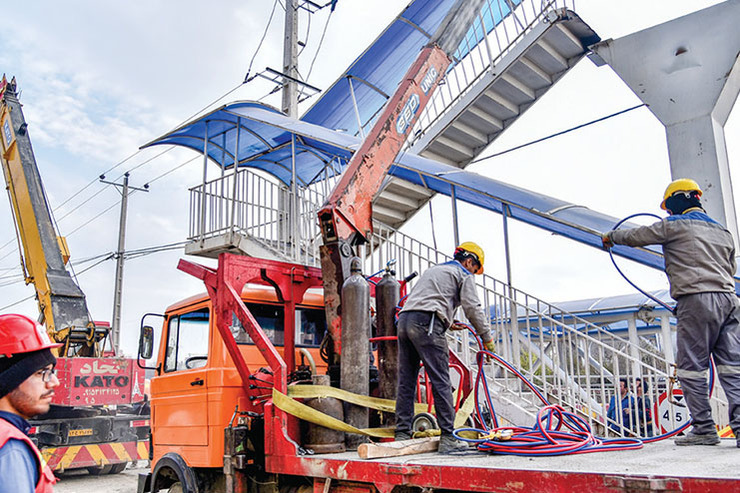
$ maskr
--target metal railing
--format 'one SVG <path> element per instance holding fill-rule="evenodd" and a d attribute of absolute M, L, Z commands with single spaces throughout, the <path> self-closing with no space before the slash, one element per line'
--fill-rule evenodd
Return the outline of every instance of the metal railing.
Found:
<path fill-rule="evenodd" d="M 294 190 L 273 178 L 265 176 L 245 168 L 238 171 L 237 175 L 228 174 L 191 188 L 189 205 L 190 209 L 189 240 L 196 241 L 231 234 L 247 236 L 262 243 L 265 247 L 282 254 L 296 262 L 314 266 L 318 266 L 318 247 L 321 241 L 317 218 L 318 211 L 338 176 L 321 180 L 308 187 L 298 187 Z"/>
<path fill-rule="evenodd" d="M 559 9 L 575 9 L 575 0 L 490 0 L 484 7 L 480 16 L 475 20 L 471 29 L 476 34 L 471 40 L 468 36 L 456 53 L 457 60 L 435 91 L 410 133 L 404 148 L 410 148 L 476 84 L 488 71 L 492 70 L 496 63 L 511 50 L 524 35 L 535 27 L 549 12 Z M 487 35 L 485 27 L 493 23 L 494 27 Z"/>

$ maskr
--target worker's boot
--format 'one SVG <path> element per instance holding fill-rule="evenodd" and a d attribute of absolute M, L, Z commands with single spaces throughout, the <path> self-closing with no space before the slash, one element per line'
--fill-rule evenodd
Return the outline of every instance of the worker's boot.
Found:
<path fill-rule="evenodd" d="M 396 431 L 394 437 L 395 441 L 399 441 L 410 440 L 412 437 L 410 433 L 409 432 L 401 431 Z"/>
<path fill-rule="evenodd" d="M 457 439 L 454 435 L 450 434 L 442 434 L 440 437 L 438 452 L 442 454 L 448 454 L 456 452 L 468 450 L 469 448 L 466 442 L 463 442 Z"/>
<path fill-rule="evenodd" d="M 720 443 L 720 438 L 716 432 L 712 433 L 701 434 L 695 433 L 691 429 L 685 436 L 676 438 L 674 441 L 675 445 L 681 446 L 702 445 L 716 445 Z"/>

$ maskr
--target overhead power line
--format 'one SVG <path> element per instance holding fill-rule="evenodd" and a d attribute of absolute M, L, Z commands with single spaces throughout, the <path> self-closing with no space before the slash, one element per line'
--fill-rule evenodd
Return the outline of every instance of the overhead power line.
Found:
<path fill-rule="evenodd" d="M 87 184 L 73 194 L 56 207 L 53 210 L 57 210 L 62 207 L 85 190 L 94 184 L 98 182 L 98 177 L 96 177 Z M 112 171 L 122 165 L 129 160 L 136 156 L 136 155 L 142 151 L 138 150 L 130 155 L 102 173 L 102 174 L 106 174 Z"/>
<path fill-rule="evenodd" d="M 252 66 L 255 59 L 260 51 L 267 34 L 273 18 L 278 1 L 279 0 L 275 0 L 273 4 L 271 12 L 264 30 L 262 36 L 254 53 L 250 61 L 246 75 L 244 79 L 245 83 L 249 79 L 251 72 Z"/>
<path fill-rule="evenodd" d="M 0 312 L 2 312 L 17 305 L 34 298 L 35 296 L 36 295 L 32 295 L 27 297 L 7 305 L 3 307 L 0 307 Z"/>
<path fill-rule="evenodd" d="M 508 149 L 494 154 L 471 161 L 469 164 L 473 164 L 494 158 L 525 147 L 548 140 L 555 137 L 561 136 L 568 133 L 606 120 L 629 112 L 647 105 L 643 103 L 611 114 L 558 132 Z"/>
<path fill-rule="evenodd" d="M 309 67 L 309 70 L 306 76 L 306 81 L 310 80 L 310 76 L 312 72 L 315 62 L 322 47 L 329 23 L 332 17 L 334 10 L 330 10 L 330 11 L 323 29 L 319 44 L 312 60 Z"/>

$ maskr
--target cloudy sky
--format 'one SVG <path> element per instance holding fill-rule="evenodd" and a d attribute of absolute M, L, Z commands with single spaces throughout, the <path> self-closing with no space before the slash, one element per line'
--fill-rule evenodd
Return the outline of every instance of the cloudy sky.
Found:
<path fill-rule="evenodd" d="M 4 5 L 0 44 L 0 70 L 17 78 L 38 165 L 61 233 L 67 237 L 81 285 L 95 320 L 111 320 L 115 261 L 88 260 L 116 249 L 120 193 L 96 180 L 102 172 L 112 181 L 131 169 L 131 185 L 151 184 L 150 191 L 129 197 L 128 250 L 178 242 L 187 238 L 187 189 L 199 183 L 202 163 L 193 153 L 156 148 L 136 153 L 140 147 L 212 104 L 250 98 L 279 106 L 278 95 L 265 97 L 274 87 L 261 80 L 241 85 L 251 63 L 252 73 L 281 65 L 283 10 L 278 2 L 263 44 L 257 49 L 275 4 L 272 0 L 151 2 L 140 0 L 120 2 L 38 0 Z M 664 129 L 645 108 L 473 166 L 468 169 L 619 217 L 642 211 L 655 212 L 670 175 Z M 606 254 L 523 225 L 510 225 L 514 285 L 544 300 L 555 301 L 628 293 L 632 289 L 615 273 Z M 495 153 L 641 103 L 608 67 L 597 67 L 584 59 L 485 152 Z M 402 0 L 340 0 L 327 25 L 328 8 L 313 15 L 308 28 L 308 14 L 300 14 L 300 38 L 307 41 L 299 63 L 301 74 L 307 74 L 326 24 L 326 36 L 308 82 L 325 89 L 407 4 Z M 204 290 L 199 282 L 175 269 L 181 250 L 132 259 L 125 266 L 122 348 L 130 354 L 134 351 L 141 314 L 160 311 L 179 299 Z M 703 0 L 576 0 L 576 12 L 604 39 L 622 36 L 720 2 Z M 0 312 L 14 311 L 37 316 L 32 288 L 23 285 L 9 203 L 0 199 Z M 470 207 L 461 207 L 461 236 L 480 242 L 487 251 L 487 272 L 503 280 L 505 273 L 500 217 L 476 215 Z M 633 279 L 648 290 L 667 287 L 663 274 L 622 261 Z M 449 249 L 449 202 L 442 197 L 434 202 L 439 247 Z M 731 164 L 740 160 L 740 119 L 734 111 L 725 130 Z M 431 242 L 427 210 L 407 226 L 414 235 Z"/>

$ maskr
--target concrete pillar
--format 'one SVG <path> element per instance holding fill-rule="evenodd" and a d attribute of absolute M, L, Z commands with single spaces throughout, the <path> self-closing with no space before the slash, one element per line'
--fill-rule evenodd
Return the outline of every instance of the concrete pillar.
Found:
<path fill-rule="evenodd" d="M 737 244 L 738 232 L 724 131 L 724 126 L 740 91 L 740 64 L 737 59 L 740 48 L 740 30 L 737 26 L 740 15 L 740 0 L 729 0 L 723 3 L 615 40 L 607 40 L 595 46 L 593 60 L 598 64 L 606 62 L 648 107 L 666 128 L 672 178 L 694 178 L 704 190 L 702 202 L 710 216 L 722 223 L 731 231 Z"/>

